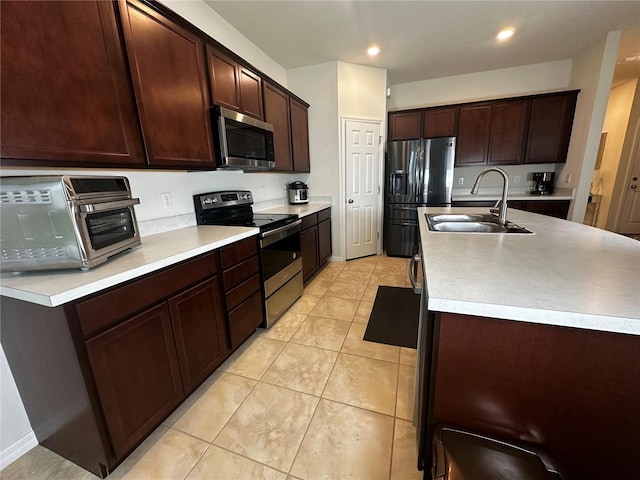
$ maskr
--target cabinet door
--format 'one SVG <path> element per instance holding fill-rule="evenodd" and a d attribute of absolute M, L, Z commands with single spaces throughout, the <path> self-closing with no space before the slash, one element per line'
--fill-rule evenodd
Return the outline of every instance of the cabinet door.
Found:
<path fill-rule="evenodd" d="M 317 225 L 315 225 L 301 232 L 300 240 L 301 242 L 302 266 L 303 280 L 306 281 L 316 272 L 319 266 L 318 251 L 318 229 Z"/>
<path fill-rule="evenodd" d="M 159 423 L 184 397 L 168 305 L 164 303 L 128 320 L 86 342 L 86 348 L 107 426 L 116 457 L 121 459 L 156 427 Z"/>
<path fill-rule="evenodd" d="M 256 74 L 245 67 L 239 66 L 238 72 L 240 99 L 240 111 L 246 114 L 260 119 L 264 119 L 263 107 L 262 84 L 262 79 Z"/>
<path fill-rule="evenodd" d="M 291 97 L 290 102 L 291 125 L 292 147 L 292 153 L 294 169 L 297 172 L 310 172 L 309 138 L 308 121 L 308 106 Z"/>
<path fill-rule="evenodd" d="M 424 122 L 423 137 L 430 138 L 456 136 L 457 132 L 458 114 L 458 108 L 454 107 L 449 108 L 438 108 L 428 109 L 424 111 Z"/>
<path fill-rule="evenodd" d="M 422 130 L 422 111 L 412 111 L 408 112 L 389 112 L 389 129 L 388 140 L 390 141 L 416 139 L 420 138 Z"/>
<path fill-rule="evenodd" d="M 488 150 L 491 118 L 491 104 L 484 104 L 484 105 L 460 107 L 457 143 L 457 151 L 455 163 L 456 166 L 467 165 L 480 165 L 486 163 Z"/>
<path fill-rule="evenodd" d="M 566 158 L 573 122 L 577 97 L 577 92 L 569 92 L 565 94 L 541 97 L 532 99 L 531 111 L 526 152 L 525 163 L 557 163 L 566 162 Z"/>
<path fill-rule="evenodd" d="M 283 91 L 267 82 L 264 82 L 264 89 L 265 121 L 273 125 L 275 159 L 276 165 L 274 170 L 293 171 L 293 166 L 291 151 L 290 109 L 289 102 L 289 95 Z"/>
<path fill-rule="evenodd" d="M 252 295 L 247 299 L 229 312 L 228 316 L 229 320 L 229 332 L 233 351 L 238 347 L 250 336 L 255 332 L 259 325 L 263 323 L 264 319 L 262 295 L 259 291 Z"/>
<path fill-rule="evenodd" d="M 94 1 L 72 2 L 46 1 L 41 2 L 1 1 L 0 6 L 1 60 L 0 93 L 2 100 L 0 154 L 5 165 L 46 165 L 69 166 L 116 165 L 126 166 L 143 165 L 145 161 L 134 98 L 116 20 L 114 5 L 110 2 Z"/>
<path fill-rule="evenodd" d="M 236 61 L 208 45 L 207 46 L 207 53 L 210 77 L 211 81 L 211 97 L 214 104 L 235 110 L 240 110 L 240 100 L 238 74 L 238 70 Z"/>
<path fill-rule="evenodd" d="M 570 206 L 570 200 L 537 200 L 535 201 L 526 201 L 524 207 L 525 210 L 531 212 L 549 216 L 558 218 L 567 219 L 568 213 Z"/>
<path fill-rule="evenodd" d="M 204 43 L 192 34 L 143 4 L 132 0 L 121 0 L 121 10 L 129 60 L 141 118 L 142 129 L 150 165 L 181 167 L 201 167 L 214 168 L 215 162 L 213 152 L 209 113 L 209 100 L 205 69 Z"/>
<path fill-rule="evenodd" d="M 331 219 L 329 219 L 322 221 L 318 223 L 318 248 L 319 264 L 322 265 L 328 260 L 332 253 L 331 236 Z"/>
<path fill-rule="evenodd" d="M 184 391 L 188 393 L 193 390 L 215 370 L 227 357 L 230 351 L 227 343 L 224 322 L 224 315 L 221 307 L 219 279 L 214 277 L 170 299 L 169 303 Z"/>
<path fill-rule="evenodd" d="M 514 100 L 516 101 L 497 102 L 492 105 L 488 164 L 516 164 L 522 162 L 525 130 L 529 106 L 529 100 Z"/>

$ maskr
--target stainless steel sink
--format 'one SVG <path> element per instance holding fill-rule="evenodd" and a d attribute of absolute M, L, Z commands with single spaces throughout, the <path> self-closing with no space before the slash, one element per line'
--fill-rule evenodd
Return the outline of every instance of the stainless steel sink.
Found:
<path fill-rule="evenodd" d="M 532 232 L 511 222 L 507 222 L 503 225 L 497 216 L 490 214 L 426 214 L 427 223 L 430 230 L 436 232 L 471 233 L 505 233 L 532 234 Z"/>
<path fill-rule="evenodd" d="M 498 220 L 498 216 L 491 214 L 484 214 L 478 213 L 476 214 L 428 214 L 428 218 L 434 223 L 447 222 L 489 222 L 493 223 Z"/>

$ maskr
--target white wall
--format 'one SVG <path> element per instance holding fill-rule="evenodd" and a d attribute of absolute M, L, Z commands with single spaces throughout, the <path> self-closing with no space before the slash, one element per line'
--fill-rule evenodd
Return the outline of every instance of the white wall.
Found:
<path fill-rule="evenodd" d="M 564 60 L 488 71 L 440 78 L 395 85 L 391 85 L 391 94 L 387 105 L 389 110 L 393 110 L 470 102 L 474 101 L 510 97 L 564 90 L 568 88 L 570 79 L 572 60 Z"/>
<path fill-rule="evenodd" d="M 600 168 L 594 171 L 592 181 L 593 186 L 592 193 L 602 195 L 596 226 L 600 228 L 605 228 L 612 196 L 628 125 L 632 106 L 635 100 L 638 79 L 634 79 L 611 89 L 603 126 L 603 130 L 607 135 Z"/>
<path fill-rule="evenodd" d="M 620 160 L 611 198 L 611 203 L 608 217 L 605 229 L 615 232 L 619 232 L 620 224 L 622 220 L 622 211 L 625 200 L 630 193 L 628 186 L 635 159 L 638 154 L 638 139 L 640 136 L 640 79 L 637 80 L 634 99 L 632 104 L 626 133 L 620 154 Z"/>
<path fill-rule="evenodd" d="M 575 188 L 575 199 L 572 203 L 568 218 L 582 224 L 585 214 L 593 171 L 595 165 L 605 113 L 611 86 L 620 37 L 620 31 L 608 33 L 607 37 L 582 51 L 574 60 L 571 75 L 570 88 L 580 90 L 566 163 L 561 172 L 559 181 L 555 184 L 564 187 Z"/>
<path fill-rule="evenodd" d="M 334 259 L 345 259 L 344 199 L 344 162 L 341 138 L 341 117 L 363 118 L 382 121 L 384 126 L 386 114 L 385 98 L 386 86 L 386 70 L 342 62 L 331 62 L 323 64 L 288 70 L 288 88 L 297 92 L 311 104 L 309 111 L 310 152 L 312 167 L 307 181 L 312 195 L 321 196 L 332 196 L 334 203 L 332 214 L 332 242 Z"/>

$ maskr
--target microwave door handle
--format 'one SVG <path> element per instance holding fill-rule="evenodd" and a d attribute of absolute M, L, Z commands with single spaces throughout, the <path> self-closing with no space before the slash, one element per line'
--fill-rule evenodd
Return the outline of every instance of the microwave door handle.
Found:
<path fill-rule="evenodd" d="M 118 208 L 124 208 L 139 204 L 140 204 L 140 200 L 138 198 L 129 199 L 118 201 L 112 201 L 96 203 L 82 204 L 78 207 L 79 211 L 85 213 L 95 213 L 102 212 Z"/>

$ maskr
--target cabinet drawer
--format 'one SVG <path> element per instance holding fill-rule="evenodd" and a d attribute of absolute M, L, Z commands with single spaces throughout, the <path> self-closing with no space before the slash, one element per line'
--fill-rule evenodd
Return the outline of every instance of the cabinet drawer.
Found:
<path fill-rule="evenodd" d="M 332 209 L 328 208 L 318 212 L 317 217 L 318 215 L 318 222 L 322 222 L 323 221 L 331 218 L 331 210 Z"/>
<path fill-rule="evenodd" d="M 247 279 L 259 271 L 258 260 L 257 255 L 250 258 L 223 272 L 223 278 L 224 290 L 228 291 L 243 281 Z"/>
<path fill-rule="evenodd" d="M 244 259 L 256 254 L 257 250 L 256 237 L 254 236 L 225 247 L 221 248 L 220 252 L 222 268 L 225 269 L 235 264 Z"/>
<path fill-rule="evenodd" d="M 232 347 L 234 350 L 248 338 L 257 328 L 263 321 L 263 308 L 260 292 L 257 292 L 229 313 L 229 329 Z"/>
<path fill-rule="evenodd" d="M 260 276 L 256 274 L 229 291 L 225 294 L 227 309 L 231 310 L 252 294 L 260 289 Z"/>
<path fill-rule="evenodd" d="M 318 223 L 318 214 L 316 213 L 304 217 L 302 218 L 301 229 L 302 230 L 309 228 Z"/>
<path fill-rule="evenodd" d="M 80 325 L 83 335 L 88 336 L 120 321 L 143 309 L 164 299 L 187 287 L 215 274 L 216 268 L 215 253 L 210 253 L 166 269 L 94 297 L 76 304 L 75 309 L 78 315 Z"/>

